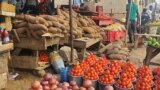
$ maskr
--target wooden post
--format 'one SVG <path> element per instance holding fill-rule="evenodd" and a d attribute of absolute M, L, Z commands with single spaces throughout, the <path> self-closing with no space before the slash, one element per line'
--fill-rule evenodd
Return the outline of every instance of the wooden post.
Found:
<path fill-rule="evenodd" d="M 70 22 L 69 20 L 70 24 L 69 22 L 70 28 L 70 38 L 71 52 L 71 59 L 70 57 L 72 63 L 73 61 L 73 28 L 72 15 L 72 0 L 69 0 L 69 12 L 70 20 L 69 18 Z"/>

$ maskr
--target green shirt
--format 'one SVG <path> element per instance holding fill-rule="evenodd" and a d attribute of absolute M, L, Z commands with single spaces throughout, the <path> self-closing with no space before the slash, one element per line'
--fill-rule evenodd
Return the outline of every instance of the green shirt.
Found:
<path fill-rule="evenodd" d="M 138 6 L 134 3 L 133 2 L 131 6 L 131 3 L 130 3 L 126 5 L 126 11 L 132 10 L 130 11 L 130 15 L 129 19 L 132 20 L 136 20 L 138 10 Z M 131 9 L 130 10 L 130 8 L 131 8 Z"/>

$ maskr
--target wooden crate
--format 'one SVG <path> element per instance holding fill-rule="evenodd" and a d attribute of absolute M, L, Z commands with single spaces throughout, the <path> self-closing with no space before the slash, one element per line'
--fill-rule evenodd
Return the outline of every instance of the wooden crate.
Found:
<path fill-rule="evenodd" d="M 41 70 L 49 66 L 49 63 L 42 62 L 38 62 L 38 51 L 36 51 L 36 55 L 34 56 L 20 56 L 12 54 L 12 58 L 9 62 L 9 66 L 14 68 L 29 69 Z"/>
<path fill-rule="evenodd" d="M 7 73 L 1 73 L 0 76 L 0 90 L 5 88 L 7 83 Z"/>
<path fill-rule="evenodd" d="M 6 2 L 1 2 L 0 5 L 0 15 L 9 16 L 15 16 L 16 9 L 14 5 L 10 4 L 9 4 Z"/>
<path fill-rule="evenodd" d="M 14 45 L 16 48 L 22 48 L 36 50 L 46 50 L 48 46 L 53 46 L 51 45 L 59 44 L 60 38 L 58 37 L 43 37 L 43 38 L 38 40 L 33 38 L 20 38 L 20 42 L 15 42 Z"/>
<path fill-rule="evenodd" d="M 8 72 L 8 64 L 9 52 L 1 54 L 0 55 L 0 73 Z"/>

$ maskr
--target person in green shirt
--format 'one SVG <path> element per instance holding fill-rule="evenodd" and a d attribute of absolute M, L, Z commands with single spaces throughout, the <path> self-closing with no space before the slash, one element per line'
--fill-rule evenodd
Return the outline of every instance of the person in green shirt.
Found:
<path fill-rule="evenodd" d="M 139 16 L 138 7 L 132 0 L 128 0 L 128 4 L 126 6 L 127 15 L 126 16 L 126 23 L 128 26 L 128 31 L 129 39 L 129 43 L 133 43 L 134 32 L 135 33 L 137 33 L 136 27 L 139 23 L 140 17 Z"/>

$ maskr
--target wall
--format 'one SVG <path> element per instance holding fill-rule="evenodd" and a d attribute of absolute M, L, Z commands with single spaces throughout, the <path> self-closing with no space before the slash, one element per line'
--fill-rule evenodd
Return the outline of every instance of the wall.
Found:
<path fill-rule="evenodd" d="M 115 18 L 124 18 L 125 16 L 126 11 L 125 7 L 126 9 L 127 0 L 101 0 L 101 3 L 104 9 L 104 12 L 107 14 L 113 13 L 115 16 Z"/>

